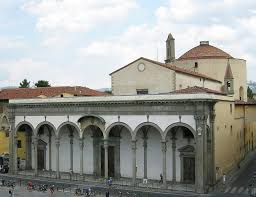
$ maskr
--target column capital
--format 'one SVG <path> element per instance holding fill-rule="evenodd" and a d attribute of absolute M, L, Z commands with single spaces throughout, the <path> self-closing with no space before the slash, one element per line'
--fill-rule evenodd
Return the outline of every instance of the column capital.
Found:
<path fill-rule="evenodd" d="M 83 148 L 84 146 L 84 139 L 79 139 L 79 144 L 80 148 Z"/>
<path fill-rule="evenodd" d="M 33 142 L 34 146 L 37 146 L 38 142 L 39 137 L 38 139 L 38 137 L 33 137 Z"/>
<path fill-rule="evenodd" d="M 55 140 L 56 147 L 58 148 L 60 145 L 60 140 L 61 139 L 57 138 Z"/>
<path fill-rule="evenodd" d="M 147 140 L 145 138 L 143 142 L 143 147 L 147 148 Z"/>
<path fill-rule="evenodd" d="M 167 148 L 166 141 L 162 141 L 161 144 L 162 142 L 162 152 L 166 152 L 167 150 Z"/>
<path fill-rule="evenodd" d="M 202 121 L 206 121 L 208 117 L 208 115 L 204 114 L 196 114 L 195 116 L 194 114 L 194 119 L 197 121 L 201 122 Z"/>
<path fill-rule="evenodd" d="M 133 140 L 131 141 L 132 145 L 132 150 L 136 150 L 136 142 L 138 141 L 134 140 Z"/>
<path fill-rule="evenodd" d="M 73 137 L 70 137 L 70 144 L 73 145 Z"/>
<path fill-rule="evenodd" d="M 176 149 L 176 140 L 172 140 L 172 148 L 175 149 Z"/>
<path fill-rule="evenodd" d="M 108 140 L 104 140 L 104 148 L 108 148 L 109 145 Z"/>

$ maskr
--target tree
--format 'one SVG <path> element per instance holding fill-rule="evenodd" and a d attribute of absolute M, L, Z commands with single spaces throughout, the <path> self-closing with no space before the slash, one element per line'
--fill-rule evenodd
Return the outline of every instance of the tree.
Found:
<path fill-rule="evenodd" d="M 253 99 L 253 93 L 250 87 L 248 85 L 247 91 L 247 95 L 248 99 Z"/>
<path fill-rule="evenodd" d="M 19 88 L 29 88 L 30 86 L 30 81 L 29 81 L 26 79 L 24 79 L 20 84 Z"/>
<path fill-rule="evenodd" d="M 51 84 L 50 86 L 49 81 L 43 80 L 39 80 L 36 84 L 35 82 L 35 86 L 38 87 L 51 87 Z"/>

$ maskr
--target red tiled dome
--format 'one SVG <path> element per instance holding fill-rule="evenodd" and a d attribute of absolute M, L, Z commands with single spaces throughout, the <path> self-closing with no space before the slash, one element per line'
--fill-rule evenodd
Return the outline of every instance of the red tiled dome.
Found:
<path fill-rule="evenodd" d="M 209 45 L 209 42 L 207 41 L 202 41 L 204 42 L 200 42 L 200 45 L 195 47 L 188 51 L 180 57 L 179 56 L 178 60 L 182 60 L 199 59 L 226 59 L 233 58 L 232 56 L 220 49 L 216 47 Z"/>

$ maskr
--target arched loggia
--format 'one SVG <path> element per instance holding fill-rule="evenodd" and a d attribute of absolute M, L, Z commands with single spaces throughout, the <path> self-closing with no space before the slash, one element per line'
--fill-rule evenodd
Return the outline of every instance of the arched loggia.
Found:
<path fill-rule="evenodd" d="M 45 171 L 45 170 L 49 171 L 56 170 L 56 159 L 55 161 L 56 153 L 55 144 L 56 136 L 57 132 L 55 126 L 51 123 L 47 121 L 42 121 L 44 122 L 39 123 L 35 130 L 35 136 L 37 136 L 37 163 L 38 170 Z"/>
<path fill-rule="evenodd" d="M 104 177 L 105 175 L 105 164 L 104 166 L 105 158 L 104 160 L 105 148 L 106 148 L 104 142 L 104 133 L 100 127 L 96 124 L 97 125 L 87 125 L 82 131 L 82 139 L 81 146 L 83 146 L 84 147 L 83 152 L 84 153 L 80 155 L 84 158 L 83 159 L 80 164 L 83 168 L 81 173 L 92 174 L 97 177 Z"/>
<path fill-rule="evenodd" d="M 176 182 L 195 183 L 195 168 L 196 162 L 195 158 L 196 150 L 196 145 L 195 131 L 192 127 L 187 124 L 181 122 L 177 122 L 167 127 L 164 133 L 164 138 L 167 142 L 167 180 L 171 181 L 174 183 Z"/>
<path fill-rule="evenodd" d="M 111 177 L 119 178 L 121 177 L 132 178 L 132 129 L 126 124 L 122 122 L 118 122 L 111 124 L 106 130 L 106 134 L 109 146 L 108 151 L 108 175 Z"/>
<path fill-rule="evenodd" d="M 34 171 L 36 166 L 35 166 L 33 162 L 35 154 L 33 154 L 34 152 L 34 148 L 32 145 L 34 134 L 34 128 L 32 124 L 26 121 L 21 121 L 16 127 L 15 132 L 14 151 L 14 172 L 26 170 L 30 170 L 34 169 Z"/>
<path fill-rule="evenodd" d="M 133 138 L 133 178 L 133 182 L 135 182 L 136 176 L 139 178 L 159 180 L 160 174 L 164 174 L 162 170 L 164 166 L 165 153 L 162 147 L 165 146 L 165 142 L 163 142 L 163 131 L 159 126 L 154 123 L 150 122 L 144 122 L 137 126 L 134 131 Z M 159 171 L 155 169 L 160 169 Z"/>
<path fill-rule="evenodd" d="M 63 123 L 58 127 L 57 132 L 57 136 L 55 144 L 56 144 L 56 165 L 57 177 L 61 176 L 60 175 L 60 172 L 62 172 L 62 176 L 70 176 L 70 174 L 77 173 L 80 171 L 79 160 L 79 154 L 73 154 L 79 152 L 79 145 L 80 137 L 81 133 L 79 127 L 74 123 L 69 121 Z"/>

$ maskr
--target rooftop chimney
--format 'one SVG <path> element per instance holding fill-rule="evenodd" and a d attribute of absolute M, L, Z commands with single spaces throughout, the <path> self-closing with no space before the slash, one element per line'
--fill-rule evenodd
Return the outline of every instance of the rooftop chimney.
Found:
<path fill-rule="evenodd" d="M 200 45 L 209 45 L 209 41 L 200 41 Z"/>

